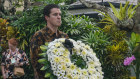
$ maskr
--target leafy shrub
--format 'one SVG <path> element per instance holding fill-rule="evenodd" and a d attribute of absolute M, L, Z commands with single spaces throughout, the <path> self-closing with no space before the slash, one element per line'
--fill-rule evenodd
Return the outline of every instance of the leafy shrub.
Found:
<path fill-rule="evenodd" d="M 64 23 L 60 28 L 63 32 L 67 33 L 69 36 L 70 37 L 76 40 L 80 39 L 81 37 L 82 36 L 87 33 L 88 33 L 93 30 L 97 30 L 100 28 L 96 27 L 95 28 L 96 24 L 95 22 L 91 22 L 95 19 L 92 19 L 87 16 L 83 15 L 84 16 L 78 16 L 78 17 L 71 15 L 67 15 L 69 16 L 65 17 L 63 23 Z"/>
<path fill-rule="evenodd" d="M 8 47 L 8 42 L 7 44 L 8 40 L 12 37 L 15 37 L 15 31 L 13 27 L 8 25 L 10 23 L 6 21 L 8 20 L 0 18 L 0 30 L 1 28 L 0 35 L 0 45 L 3 49 L 3 51 L 7 49 Z"/>

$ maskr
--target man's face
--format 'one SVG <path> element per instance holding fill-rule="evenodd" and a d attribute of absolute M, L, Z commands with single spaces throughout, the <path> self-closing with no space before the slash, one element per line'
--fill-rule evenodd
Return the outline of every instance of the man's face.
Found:
<path fill-rule="evenodd" d="M 49 25 L 55 27 L 59 27 L 61 24 L 61 12 L 59 8 L 52 8 L 50 12 L 49 18 L 48 16 L 45 16 L 45 17 L 47 21 L 47 25 Z"/>

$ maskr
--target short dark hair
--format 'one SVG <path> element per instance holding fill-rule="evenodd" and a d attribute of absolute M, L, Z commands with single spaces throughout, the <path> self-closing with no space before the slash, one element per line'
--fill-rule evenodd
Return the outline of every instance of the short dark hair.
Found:
<path fill-rule="evenodd" d="M 55 4 L 49 4 L 44 7 L 44 11 L 43 12 L 44 16 L 47 15 L 45 16 L 49 16 L 50 12 L 52 8 L 59 8 L 59 6 Z"/>

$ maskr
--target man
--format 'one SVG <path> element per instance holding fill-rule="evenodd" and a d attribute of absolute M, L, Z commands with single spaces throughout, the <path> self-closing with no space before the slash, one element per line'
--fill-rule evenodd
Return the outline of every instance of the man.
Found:
<path fill-rule="evenodd" d="M 41 64 L 38 63 L 38 59 L 40 58 L 38 55 L 43 52 L 40 50 L 40 46 L 44 44 L 46 43 L 44 42 L 50 42 L 54 40 L 54 39 L 61 38 L 68 38 L 68 35 L 58 30 L 58 27 L 61 26 L 61 12 L 58 6 L 54 4 L 51 4 L 47 5 L 44 9 L 44 16 L 47 23 L 47 25 L 42 29 L 36 32 L 33 36 L 31 40 L 30 49 L 31 62 L 34 70 L 35 79 L 44 79 L 45 72 L 40 70 L 41 66 L 42 68 Z"/>

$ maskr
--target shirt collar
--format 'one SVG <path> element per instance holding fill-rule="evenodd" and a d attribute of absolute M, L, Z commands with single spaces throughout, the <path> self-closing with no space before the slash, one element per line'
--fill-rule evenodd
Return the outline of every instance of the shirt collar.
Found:
<path fill-rule="evenodd" d="M 56 33 L 51 30 L 51 29 L 46 26 L 44 28 L 46 32 L 50 34 L 52 37 L 52 35 L 56 35 Z M 56 36 L 59 36 L 60 32 L 61 31 L 57 30 L 57 34 L 59 35 Z"/>

